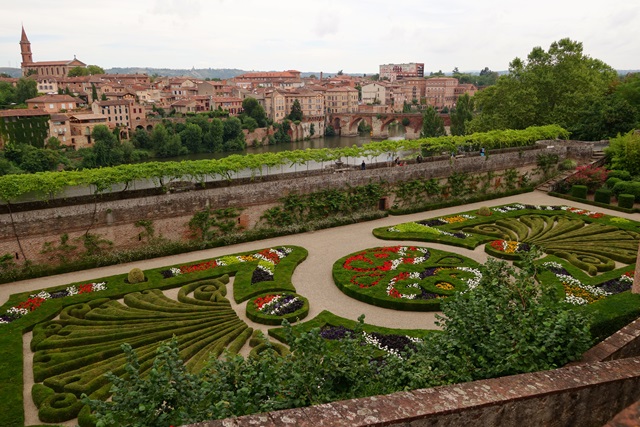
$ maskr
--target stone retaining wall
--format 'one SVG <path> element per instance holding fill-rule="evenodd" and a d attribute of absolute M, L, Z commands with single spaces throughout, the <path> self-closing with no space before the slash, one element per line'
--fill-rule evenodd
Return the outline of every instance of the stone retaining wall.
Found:
<path fill-rule="evenodd" d="M 493 150 L 485 157 L 480 157 L 477 153 L 454 157 L 444 156 L 432 157 L 419 164 L 411 162 L 403 166 L 387 167 L 387 163 L 369 164 L 365 171 L 353 166 L 342 173 L 333 173 L 329 170 L 291 173 L 261 178 L 218 182 L 206 189 L 103 201 L 96 205 L 92 203 L 74 204 L 13 212 L 13 225 L 9 214 L 0 214 L 0 254 L 20 252 L 14 234 L 13 226 L 20 237 L 25 253 L 33 261 L 45 260 L 46 256 L 40 253 L 44 242 L 56 242 L 62 234 L 67 233 L 73 238 L 78 237 L 91 227 L 92 233 L 96 233 L 113 242 L 118 247 L 133 247 L 140 244 L 137 237 L 141 230 L 133 224 L 140 219 L 153 220 L 157 232 L 170 239 L 188 238 L 187 222 L 194 213 L 208 206 L 214 209 L 234 207 L 244 208 L 241 224 L 251 228 L 256 224 L 264 210 L 275 205 L 280 198 L 289 194 L 306 194 L 328 189 L 339 189 L 375 183 L 394 184 L 418 179 L 445 178 L 454 173 L 482 174 L 491 171 L 497 172 L 513 168 L 528 170 L 535 166 L 537 156 L 542 153 L 555 153 L 561 160 L 570 156 L 580 156 L 589 148 L 579 144 L 560 143 L 552 142 L 539 142 L 537 147 L 528 147 Z"/>
<path fill-rule="evenodd" d="M 580 365 L 549 371 L 518 375 L 454 385 L 331 403 L 327 404 L 242 417 L 192 424 L 188 427 L 257 426 L 270 427 L 283 426 L 312 427 L 327 426 L 340 427 L 373 426 L 410 427 L 508 426 L 529 427 L 547 426 L 586 427 L 600 427 L 615 416 L 621 410 L 640 398 L 640 357 L 622 360 Z"/>

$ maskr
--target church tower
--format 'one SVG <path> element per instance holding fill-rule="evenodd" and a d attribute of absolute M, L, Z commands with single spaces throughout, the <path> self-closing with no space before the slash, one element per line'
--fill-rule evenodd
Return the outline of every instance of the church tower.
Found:
<path fill-rule="evenodd" d="M 28 65 L 33 63 L 31 48 L 31 44 L 28 39 L 25 31 L 22 25 L 22 32 L 21 36 L 20 45 L 22 60 L 21 66 L 23 75 L 27 72 Z"/>

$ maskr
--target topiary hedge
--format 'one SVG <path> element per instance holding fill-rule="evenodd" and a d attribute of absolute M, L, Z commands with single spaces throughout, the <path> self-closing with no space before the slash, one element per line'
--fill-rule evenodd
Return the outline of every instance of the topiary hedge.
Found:
<path fill-rule="evenodd" d="M 610 204 L 611 200 L 612 191 L 608 189 L 602 188 L 595 190 L 594 199 L 594 201 L 599 203 L 606 204 Z"/>
<path fill-rule="evenodd" d="M 632 194 L 619 194 L 618 197 L 618 203 L 619 207 L 629 209 L 633 209 L 636 197 L 636 196 Z"/>
<path fill-rule="evenodd" d="M 571 188 L 570 192 L 571 196 L 583 199 L 586 199 L 588 191 L 588 187 L 585 185 L 573 185 Z"/>

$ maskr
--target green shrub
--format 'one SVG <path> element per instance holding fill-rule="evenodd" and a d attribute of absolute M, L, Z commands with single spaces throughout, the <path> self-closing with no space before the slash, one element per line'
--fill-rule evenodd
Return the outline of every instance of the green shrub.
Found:
<path fill-rule="evenodd" d="M 565 159 L 565 160 L 561 162 L 559 166 L 559 170 L 573 170 L 576 168 L 577 164 L 575 160 L 569 159 Z"/>
<path fill-rule="evenodd" d="M 132 284 L 141 283 L 145 281 L 145 276 L 142 270 L 138 268 L 133 268 L 128 274 L 127 278 L 128 282 L 128 283 Z"/>
<path fill-rule="evenodd" d="M 486 206 L 482 206 L 482 207 L 478 209 L 477 214 L 481 216 L 489 216 L 492 214 L 491 210 L 487 207 Z"/>
<path fill-rule="evenodd" d="M 625 181 L 617 177 L 609 177 L 606 182 L 606 186 L 610 189 L 614 189 L 613 188 L 618 182 L 622 182 Z"/>
<path fill-rule="evenodd" d="M 608 174 L 609 178 L 616 178 L 622 181 L 630 181 L 632 177 L 631 178 L 631 174 L 628 171 L 624 170 L 610 170 Z"/>
<path fill-rule="evenodd" d="M 32 386 L 31 394 L 33 401 L 36 407 L 40 407 L 45 400 L 56 393 L 54 390 L 42 384 L 37 383 Z"/>
<path fill-rule="evenodd" d="M 620 194 L 618 197 L 618 205 L 621 207 L 629 209 L 634 208 L 635 196 L 631 194 Z"/>
<path fill-rule="evenodd" d="M 630 194 L 634 196 L 636 201 L 640 201 L 640 182 L 632 181 L 623 181 L 615 184 L 612 189 L 614 194 L 618 195 L 625 194 Z"/>
<path fill-rule="evenodd" d="M 588 190 L 588 187 L 585 185 L 573 185 L 571 188 L 571 195 L 574 197 L 583 198 L 581 199 L 586 199 Z"/>
<path fill-rule="evenodd" d="M 594 195 L 594 201 L 596 202 L 608 204 L 612 201 L 611 200 L 612 190 L 602 188 L 597 190 L 596 191 Z"/>
<path fill-rule="evenodd" d="M 84 404 L 72 393 L 54 393 L 42 402 L 38 415 L 41 421 L 48 423 L 57 423 L 69 420 L 77 417 Z"/>

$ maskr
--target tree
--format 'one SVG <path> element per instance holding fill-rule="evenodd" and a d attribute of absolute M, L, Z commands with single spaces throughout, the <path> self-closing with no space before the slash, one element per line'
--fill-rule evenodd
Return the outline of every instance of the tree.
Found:
<path fill-rule="evenodd" d="M 427 350 L 432 352 L 432 359 L 437 360 L 438 355 L 448 355 L 439 362 L 451 367 L 451 382 L 467 381 L 557 368 L 577 359 L 591 344 L 589 321 L 582 312 L 570 309 L 559 299 L 552 285 L 535 282 L 532 278 L 536 276 L 536 266 L 533 261 L 540 252 L 535 250 L 525 256 L 519 271 L 504 262 L 491 259 L 485 264 L 482 281 L 475 289 L 458 294 L 442 304 L 443 315 L 438 317 L 443 332 Z"/>
<path fill-rule="evenodd" d="M 223 150 L 224 138 L 224 126 L 223 121 L 217 118 L 214 118 L 211 123 L 209 132 L 205 133 L 203 137 L 203 144 L 206 151 L 211 152 L 219 152 Z"/>
<path fill-rule="evenodd" d="M 450 114 L 451 124 L 451 135 L 466 135 L 466 123 L 470 121 L 473 117 L 472 113 L 473 111 L 473 102 L 467 93 L 459 97 L 454 111 Z"/>
<path fill-rule="evenodd" d="M 237 138 L 244 137 L 242 130 L 242 124 L 240 120 L 236 117 L 230 117 L 223 122 L 224 133 L 224 141 L 226 142 Z"/>
<path fill-rule="evenodd" d="M 547 52 L 536 46 L 528 56 L 526 62 L 517 57 L 509 64 L 509 74 L 499 77 L 495 85 L 477 94 L 476 107 L 480 111 L 470 126 L 474 132 L 496 129 L 522 129 L 535 125 L 557 124 L 565 128 L 569 128 L 580 119 L 580 115 L 587 109 L 589 105 L 605 95 L 616 78 L 615 70 L 601 61 L 583 54 L 582 44 L 566 38 L 552 44 Z"/>
<path fill-rule="evenodd" d="M 135 147 L 141 149 L 153 149 L 153 144 L 151 138 L 148 132 L 144 129 L 136 129 L 131 139 Z"/>
<path fill-rule="evenodd" d="M 597 141 L 614 137 L 617 135 L 626 133 L 633 129 L 638 124 L 638 110 L 634 107 L 625 99 L 619 96 L 613 95 L 608 95 L 592 103 L 581 113 L 579 121 L 569 128 L 573 139 L 588 141 Z"/>
<path fill-rule="evenodd" d="M 263 107 L 256 99 L 251 97 L 247 97 L 242 101 L 243 114 L 254 119 L 257 123 L 258 127 L 267 127 L 267 117 Z"/>
<path fill-rule="evenodd" d="M 87 69 L 88 74 L 91 75 L 105 74 L 105 72 L 103 68 L 96 65 L 88 65 L 86 69 Z"/>
<path fill-rule="evenodd" d="M 85 67 L 79 66 L 77 66 L 68 71 L 68 77 L 75 77 L 88 76 L 89 74 L 89 70 Z"/>
<path fill-rule="evenodd" d="M 640 176 L 640 133 L 631 131 L 626 134 L 619 136 L 610 140 L 609 147 L 605 150 L 610 160 L 612 169 L 626 170 L 633 176 Z"/>
<path fill-rule="evenodd" d="M 97 88 L 96 87 L 94 83 L 91 83 L 91 89 L 92 87 L 91 95 L 92 101 L 94 101 L 98 100 Z"/>
<path fill-rule="evenodd" d="M 292 105 L 292 107 L 289 116 L 288 114 L 288 119 L 292 121 L 301 121 L 303 117 L 303 113 L 302 108 L 298 99 L 295 99 Z"/>
<path fill-rule="evenodd" d="M 457 66 L 453 69 L 452 73 L 454 77 L 458 77 L 461 74 Z"/>
<path fill-rule="evenodd" d="M 433 77 L 443 77 L 445 74 L 441 71 L 443 70 L 438 70 L 440 71 L 433 73 L 435 72 L 430 72 L 430 76 Z"/>
<path fill-rule="evenodd" d="M 8 109 L 13 107 L 17 103 L 17 99 L 16 88 L 11 84 L 7 82 L 0 82 L 0 109 Z"/>
<path fill-rule="evenodd" d="M 447 135 L 444 128 L 444 120 L 440 116 L 434 107 L 430 106 L 423 111 L 423 122 L 421 136 L 423 138 L 441 136 Z"/>
<path fill-rule="evenodd" d="M 183 131 L 180 132 L 180 138 L 183 146 L 184 146 L 188 149 L 190 153 L 196 153 L 200 152 L 202 148 L 202 144 L 203 134 L 202 129 L 197 125 L 192 123 L 188 123 Z"/>
<path fill-rule="evenodd" d="M 343 74 L 343 70 L 339 70 L 337 73 L 338 76 L 342 76 Z"/>
<path fill-rule="evenodd" d="M 92 132 L 92 136 L 95 142 L 93 149 L 95 156 L 93 160 L 94 164 L 84 166 L 93 167 L 114 166 L 122 163 L 123 155 L 119 142 L 116 136 L 111 132 L 107 126 L 101 125 L 96 125 Z"/>
<path fill-rule="evenodd" d="M 18 104 L 25 103 L 26 100 L 34 98 L 38 95 L 37 87 L 37 83 L 34 79 L 20 78 L 17 83 L 16 90 L 16 100 Z"/>

